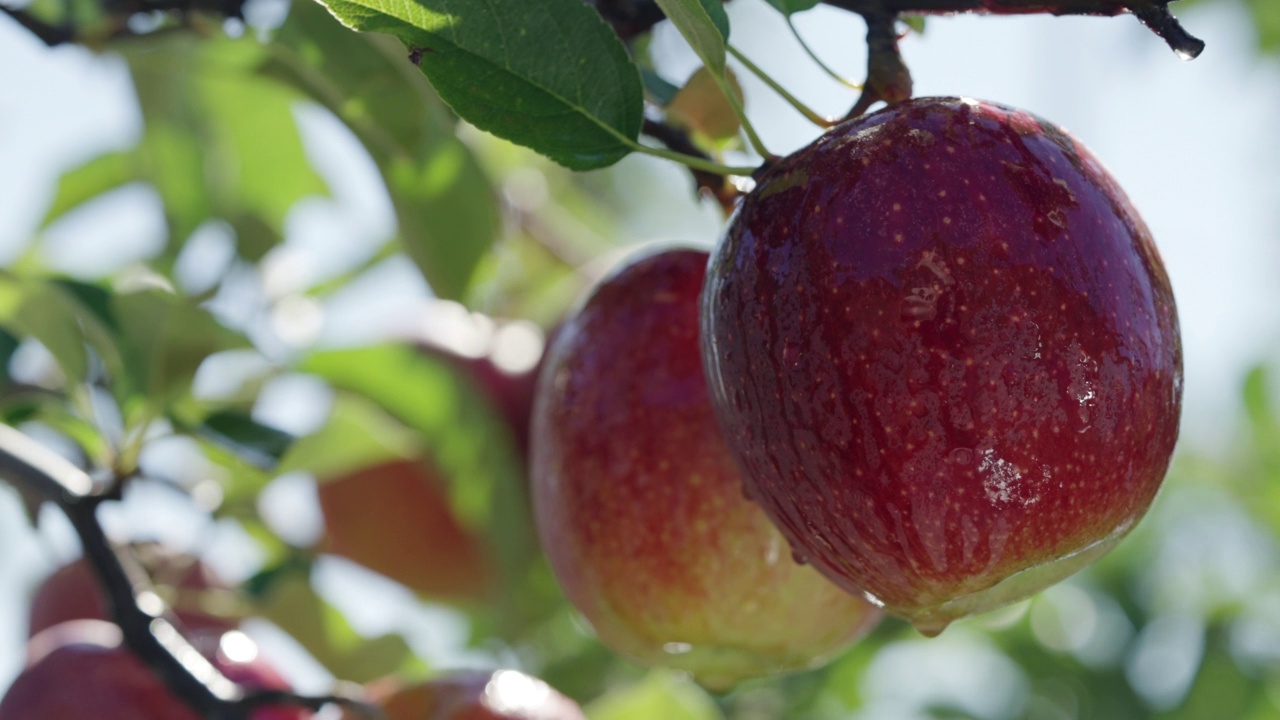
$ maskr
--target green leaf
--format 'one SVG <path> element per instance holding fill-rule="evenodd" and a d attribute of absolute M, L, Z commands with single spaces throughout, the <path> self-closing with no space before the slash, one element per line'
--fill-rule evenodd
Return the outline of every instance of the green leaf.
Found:
<path fill-rule="evenodd" d="M 659 105 L 665 106 L 674 99 L 680 88 L 659 75 L 653 71 L 642 68 L 641 72 L 644 85 L 646 90 Z"/>
<path fill-rule="evenodd" d="M 1253 16 L 1253 23 L 1258 42 L 1259 50 L 1264 53 L 1273 54 L 1280 54 L 1280 5 L 1272 0 L 1246 0 Z"/>
<path fill-rule="evenodd" d="M 388 188 L 399 222 L 400 236 L 407 255 L 413 260 L 438 296 L 455 299 L 460 297 L 470 285 L 479 263 L 501 230 L 501 219 L 493 190 L 468 148 L 455 138 L 441 143 L 423 156 L 409 161 L 392 163 L 385 171 Z"/>
<path fill-rule="evenodd" d="M 611 692 L 593 702 L 585 708 L 589 720 L 651 720 L 655 718 L 666 720 L 719 720 L 722 716 L 713 700 L 706 693 L 691 682 L 667 671 L 654 670 L 641 682 L 621 690 Z"/>
<path fill-rule="evenodd" d="M 293 114 L 298 97 L 296 91 L 256 75 L 265 51 L 257 40 L 206 40 L 184 34 L 142 39 L 121 48 L 131 70 L 144 120 L 143 140 L 133 152 L 137 178 L 151 182 L 163 200 L 172 243 L 180 243 L 205 221 L 216 217 L 232 222 L 240 231 L 249 215 L 273 231 L 275 238 L 282 237 L 286 213 L 303 197 L 327 194 L 328 188 L 309 163 Z"/>
<path fill-rule="evenodd" d="M 3 277 L 0 281 L 0 324 L 17 337 L 34 337 L 48 349 L 70 383 L 80 383 L 89 379 L 89 347 L 94 350 L 110 376 L 121 367 L 121 358 L 111 332 L 96 312 L 85 307 L 67 287 L 54 282 Z"/>
<path fill-rule="evenodd" d="M 819 4 L 820 0 L 765 0 L 771 5 L 779 11 L 786 15 L 789 15 L 811 9 Z"/>
<path fill-rule="evenodd" d="M 726 66 L 726 45 L 729 35 L 729 21 L 721 0 L 656 0 L 659 6 L 680 32 L 709 70 L 717 77 L 723 76 Z"/>
<path fill-rule="evenodd" d="M 320 430 L 297 440 L 285 456 L 278 470 L 281 474 L 296 471 L 306 471 L 320 479 L 339 476 L 395 458 L 412 458 L 419 452 L 420 439 L 373 402 L 348 392 L 338 392 L 328 420 Z"/>
<path fill-rule="evenodd" d="M 46 226 L 69 211 L 98 196 L 122 186 L 140 178 L 131 152 L 110 152 L 94 158 L 82 165 L 63 174 L 59 179 L 54 201 L 46 213 L 41 226 Z"/>
<path fill-rule="evenodd" d="M 224 410 L 209 414 L 196 430 L 196 434 L 232 452 L 256 467 L 269 471 L 274 470 L 295 441 L 294 437 L 290 434 L 257 422 L 246 413 Z"/>
<path fill-rule="evenodd" d="M 590 6 L 578 0 L 327 0 L 323 2 L 338 19 L 353 29 L 388 33 L 401 39 L 440 95 L 462 118 L 483 130 L 531 148 L 572 169 L 581 170 L 609 166 L 630 152 L 639 133 L 644 106 L 639 74 L 618 37 Z"/>
<path fill-rule="evenodd" d="M 120 343 L 131 385 L 130 390 L 141 393 L 153 401 L 167 404 L 188 393 L 198 367 L 208 356 L 223 350 L 248 347 L 248 341 L 242 336 L 222 326 L 207 312 L 171 292 L 157 289 L 147 289 L 113 296 L 112 313 L 120 328 Z"/>
<path fill-rule="evenodd" d="M 367 682 L 396 672 L 419 668 L 421 664 L 401 636 L 385 635 L 365 639 L 355 631 L 338 610 L 327 603 L 317 594 L 305 577 L 290 573 L 273 581 L 260 608 L 261 615 L 274 623 L 294 638 L 318 661 L 338 678 L 358 683 Z"/>
<path fill-rule="evenodd" d="M 298 4 L 276 39 L 272 54 L 260 71 L 265 75 L 292 85 L 336 114 L 359 137 L 378 164 L 396 211 L 402 245 L 439 297 L 460 298 L 468 288 L 481 260 L 503 230 L 496 192 L 468 147 L 456 138 L 453 119 L 423 75 L 409 68 L 400 45 L 386 36 L 356 34 L 343 27 L 317 4 Z"/>

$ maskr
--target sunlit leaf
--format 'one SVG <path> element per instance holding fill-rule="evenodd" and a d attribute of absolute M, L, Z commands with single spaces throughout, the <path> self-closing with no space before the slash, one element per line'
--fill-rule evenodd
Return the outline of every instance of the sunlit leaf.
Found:
<path fill-rule="evenodd" d="M 638 72 L 618 37 L 590 6 L 577 0 L 329 0 L 324 3 L 343 23 L 357 30 L 387 33 L 400 38 L 443 99 L 462 117 L 477 127 L 533 149 L 574 170 L 608 166 L 627 154 L 638 135 L 642 117 L 642 91 Z"/>
<path fill-rule="evenodd" d="M 713 700 L 695 684 L 670 672 L 654 670 L 641 682 L 626 688 L 612 692 L 594 701 L 585 708 L 590 720 L 652 720 L 656 718 L 667 720 L 716 720 L 722 716 Z"/>
<path fill-rule="evenodd" d="M 723 76 L 726 66 L 726 45 L 729 35 L 729 20 L 721 0 L 656 0 L 659 5 L 713 75 Z"/>
<path fill-rule="evenodd" d="M 55 197 L 42 222 L 42 226 L 46 226 L 69 211 L 92 199 L 140 178 L 132 153 L 117 151 L 97 156 L 80 166 L 64 173 L 59 179 Z"/>

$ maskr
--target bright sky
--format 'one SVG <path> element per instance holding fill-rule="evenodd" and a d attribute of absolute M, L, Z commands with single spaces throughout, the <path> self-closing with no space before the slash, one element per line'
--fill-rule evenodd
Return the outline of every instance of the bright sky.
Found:
<path fill-rule="evenodd" d="M 1128 192 L 1154 232 L 1172 279 L 1181 314 L 1186 366 L 1184 446 L 1213 447 L 1228 439 L 1236 413 L 1239 381 L 1245 368 L 1275 352 L 1280 320 L 1280 150 L 1273 121 L 1280 106 L 1280 65 L 1254 59 L 1246 16 L 1230 2 L 1201 3 L 1182 18 L 1190 31 L 1209 42 L 1202 58 L 1183 63 L 1133 18 L 955 18 L 930 20 L 925 36 L 904 40 L 904 54 L 915 75 L 917 95 L 969 95 L 1021 106 L 1070 129 L 1103 159 Z M 60 170 L 137 138 L 139 121 L 122 64 L 75 47 L 49 52 L 5 18 L 0 23 L 0 264 L 10 261 L 34 232 Z M 335 148 L 320 163 L 341 197 L 299 213 L 290 224 L 296 236 L 326 236 L 326 242 L 299 244 L 298 263 L 344 254 L 339 228 L 389 227 L 386 204 L 357 153 L 319 120 L 311 132 Z M 730 4 L 734 44 L 797 94 L 824 113 L 840 114 L 854 97 L 821 74 L 796 47 L 778 16 L 760 0 L 736 0 Z M 68 271 L 91 266 L 108 256 L 141 257 L 160 240 L 155 197 L 148 191 L 135 188 L 109 212 L 89 213 L 63 224 L 45 239 Z M 717 229 L 711 214 L 684 201 L 684 172 L 647 159 L 627 159 L 619 177 L 658 179 L 676 207 L 657 214 L 640 203 L 625 217 L 624 230 L 638 241 L 659 238 L 713 239 Z M 27 591 L 55 558 L 24 529 L 12 494 L 0 492 L 0 618 L 21 619 Z M 863 64 L 863 29 L 859 22 L 837 11 L 821 8 L 796 18 L 801 30 L 827 62 L 858 78 Z M 816 135 L 815 129 L 742 71 L 750 111 L 774 153 L 795 149 Z M 422 296 L 422 285 L 407 268 L 394 268 L 351 302 L 382 311 L 374 293 Z M 0 688 L 21 666 L 22 622 L 0 622 Z M 660 30 L 656 48 L 676 54 L 668 69 L 677 80 L 692 71 L 695 60 L 670 28 Z M 334 315 L 325 335 L 355 333 L 371 321 L 369 311 Z M 53 543 L 55 555 L 66 550 L 65 537 Z"/>

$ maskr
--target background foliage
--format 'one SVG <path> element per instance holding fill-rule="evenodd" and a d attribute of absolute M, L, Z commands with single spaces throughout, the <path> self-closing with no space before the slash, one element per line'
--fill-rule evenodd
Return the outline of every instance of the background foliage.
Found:
<path fill-rule="evenodd" d="M 392 673 L 419 678 L 457 661 L 520 666 L 586 704 L 593 720 L 753 718 L 1280 718 L 1280 417 L 1265 364 L 1249 373 L 1240 390 L 1246 411 L 1224 447 L 1182 451 L 1154 511 L 1129 540 L 1095 567 L 1019 606 L 955 626 L 933 641 L 892 620 L 828 667 L 712 697 L 676 674 L 630 666 L 599 646 L 564 602 L 532 539 L 519 437 L 489 397 L 455 365 L 398 339 L 336 347 L 322 335 L 318 310 L 401 258 L 410 261 L 435 296 L 399 329 L 462 327 L 450 337 L 495 350 L 502 334 L 461 307 L 527 322 L 519 327 L 543 335 L 628 239 L 615 236 L 620 219 L 656 191 L 596 173 L 570 173 L 605 166 L 636 150 L 644 98 L 673 107 L 718 159 L 743 163 L 755 157 L 736 125 L 704 121 L 724 109 L 706 106 L 724 87 L 743 97 L 726 59 L 730 20 L 718 2 L 661 2 L 704 68 L 694 97 L 658 77 L 647 42 L 638 43 L 634 64 L 610 28 L 579 0 L 524 0 L 490 21 L 506 29 L 533 28 L 537 40 L 495 44 L 492 34 L 449 23 L 446 3 L 330 1 L 327 8 L 349 25 L 397 36 L 350 32 L 319 4 L 295 1 L 281 21 L 205 27 L 112 40 L 98 49 L 127 63 L 144 129 L 132 145 L 98 155 L 63 174 L 33 239 L 0 275 L 0 417 L 55 445 L 86 466 L 132 478 L 125 504 L 179 506 L 235 531 L 254 559 L 237 596 L 240 609 L 288 635 L 317 666 L 312 675 L 364 682 Z M 441 468 L 455 514 L 486 538 L 497 559 L 500 589 L 487 601 L 450 604 L 419 597 L 433 632 L 466 632 L 466 652 L 439 663 L 423 633 L 402 627 L 369 631 L 350 598 L 404 596 L 406 589 L 330 560 L 320 528 L 292 504 L 329 479 L 381 460 L 425 455 Z M 290 212 L 332 191 L 299 131 L 299 108 L 326 113 L 356 139 L 385 191 L 396 224 L 386 236 L 350 249 L 341 268 L 307 273 L 289 265 Z M 164 243 L 140 260 L 72 274 L 56 271 L 46 234 L 96 203 L 138 186 L 154 192 L 163 210 Z M 1251 14 L 1260 64 L 1280 51 L 1280 5 L 1264 0 L 1240 0 Z M 50 18 L 72 11 L 93 24 L 93 3 L 36 3 L 29 8 Z M 346 583 L 344 608 L 322 589 L 333 572 Z M 783 13 L 809 10 L 813 2 L 770 2 Z M 283 388 L 303 388 L 282 407 L 270 399 Z M 540 156 L 480 131 L 532 146 Z M 536 340 L 517 361 L 530 367 Z"/>

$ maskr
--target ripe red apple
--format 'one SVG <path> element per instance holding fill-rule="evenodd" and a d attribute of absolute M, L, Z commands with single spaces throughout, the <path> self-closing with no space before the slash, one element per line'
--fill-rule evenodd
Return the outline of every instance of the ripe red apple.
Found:
<path fill-rule="evenodd" d="M 375 699 L 389 720 L 585 720 L 585 716 L 577 704 L 538 679 L 516 671 L 502 670 L 496 672 L 474 671 L 457 673 L 403 688 L 393 686 L 380 693 L 375 690 Z"/>
<path fill-rule="evenodd" d="M 1063 130 L 1023 111 L 966 99 L 916 99 L 841 125 L 769 170 L 745 201 L 714 256 L 703 301 L 704 354 L 719 419 L 748 476 L 751 491 L 800 554 L 844 588 L 864 591 L 930 635 L 954 619 L 1021 599 L 1078 570 L 1112 547 L 1144 514 L 1161 484 L 1177 436 L 1182 388 L 1181 349 L 1173 293 L 1148 229 L 1116 182 L 1081 144 Z"/>
<path fill-rule="evenodd" d="M 30 642 L 27 665 L 0 700 L 0 720 L 139 720 L 198 720 L 197 714 L 186 703 L 174 696 L 154 673 L 123 646 L 120 631 L 114 624 L 99 620 L 76 620 L 56 625 L 35 636 Z M 232 659 L 224 650 L 212 653 L 211 660 L 228 678 L 249 688 L 284 689 L 288 686 L 279 675 L 262 661 L 244 652 L 252 647 L 252 641 L 234 630 L 228 640 L 239 659 Z M 264 707 L 252 713 L 251 720 L 304 720 L 313 716 L 309 711 L 291 707 Z"/>
<path fill-rule="evenodd" d="M 699 354 L 697 305 L 708 257 L 702 250 L 671 249 L 634 261 L 595 288 L 549 349 L 534 410 L 532 474 L 535 513 L 542 545 L 564 590 L 607 645 L 633 660 L 685 669 L 710 688 L 724 689 L 743 679 L 812 666 L 855 641 L 880 617 L 868 603 L 839 589 L 811 569 L 795 564 L 784 540 L 761 510 L 742 496 L 742 479 L 714 419 Z"/>
<path fill-rule="evenodd" d="M 155 543 L 138 543 L 128 549 L 149 573 L 158 593 L 175 608 L 175 615 L 185 631 L 227 631 L 237 625 L 232 617 L 210 611 L 209 607 L 217 594 L 230 592 L 230 587 L 207 566 L 192 556 L 170 551 Z M 56 570 L 37 589 L 32 600 L 29 624 L 29 637 L 65 621 L 79 619 L 108 619 L 105 600 L 95 575 L 85 560 L 80 558 Z"/>
<path fill-rule="evenodd" d="M 463 525 L 452 508 L 444 480 L 433 466 L 422 460 L 398 460 L 374 466 L 320 482 L 317 491 L 326 526 L 322 549 L 352 560 L 397 581 L 426 596 L 455 602 L 485 599 L 496 585 L 497 569 L 485 537 Z"/>

